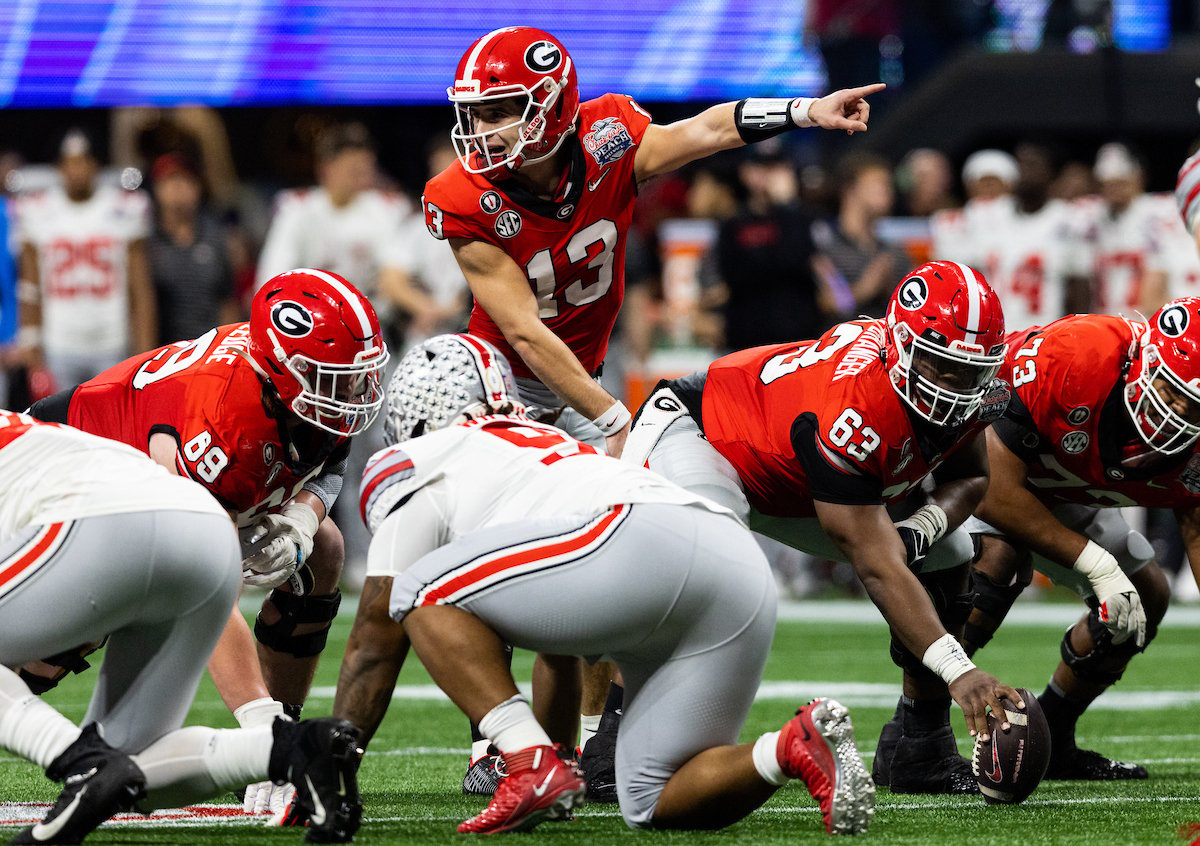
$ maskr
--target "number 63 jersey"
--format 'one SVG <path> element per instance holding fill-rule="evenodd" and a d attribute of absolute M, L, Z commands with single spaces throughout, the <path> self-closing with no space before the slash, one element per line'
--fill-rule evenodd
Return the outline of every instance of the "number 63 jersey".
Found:
<path fill-rule="evenodd" d="M 632 100 L 624 95 L 609 94 L 582 104 L 576 133 L 563 142 L 571 161 L 559 195 L 553 201 L 535 196 L 514 178 L 492 181 L 483 175 L 468 173 L 458 161 L 428 182 L 423 199 L 426 226 L 435 237 L 489 242 L 509 255 L 523 271 L 537 300 L 541 320 L 570 348 L 588 373 L 594 373 L 603 362 L 624 291 L 625 244 L 637 195 L 633 160 L 651 117 Z M 492 343 L 505 354 L 518 377 L 534 377 L 489 316 L 475 304 L 467 331 Z"/>
<path fill-rule="evenodd" d="M 73 427 L 124 443 L 148 453 L 150 436 L 160 432 L 171 435 L 178 444 L 177 469 L 180 475 L 193 479 L 208 489 L 225 508 L 236 513 L 239 526 L 248 525 L 256 515 L 285 504 L 322 470 L 327 454 L 301 456 L 312 463 L 302 467 L 287 460 L 278 422 L 263 408 L 262 383 L 250 363 L 238 353 L 250 343 L 247 322 L 214 328 L 193 341 L 175 343 L 130 358 L 80 385 L 71 396 L 66 422 Z M 331 449 L 342 447 L 347 439 L 336 439 Z M 321 452 L 331 452 L 329 444 Z"/>
<path fill-rule="evenodd" d="M 938 427 L 915 421 L 891 383 L 883 361 L 885 326 L 882 320 L 839 323 L 815 341 L 752 348 L 723 357 L 709 366 L 702 394 L 702 428 L 711 445 L 736 467 L 749 503 L 761 514 L 778 517 L 814 517 L 814 500 L 847 505 L 891 504 L 901 500 L 953 453 L 970 443 L 1002 412 L 1009 392 L 1001 382 L 994 385 L 977 414 L 958 428 Z"/>

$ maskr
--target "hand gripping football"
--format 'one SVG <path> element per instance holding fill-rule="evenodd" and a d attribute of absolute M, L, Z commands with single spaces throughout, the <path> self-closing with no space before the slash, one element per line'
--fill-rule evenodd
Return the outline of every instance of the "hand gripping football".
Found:
<path fill-rule="evenodd" d="M 1000 729 L 1001 720 L 989 712 L 987 719 L 989 740 L 985 742 L 976 737 L 972 759 L 972 769 L 987 804 L 1018 804 L 1032 794 L 1044 776 L 1050 759 L 1051 741 L 1048 724 L 1036 697 L 1027 689 L 1017 689 L 1025 703 L 1025 710 L 1020 710 L 1007 698 L 1000 699 L 1011 727 L 1007 733 Z"/>

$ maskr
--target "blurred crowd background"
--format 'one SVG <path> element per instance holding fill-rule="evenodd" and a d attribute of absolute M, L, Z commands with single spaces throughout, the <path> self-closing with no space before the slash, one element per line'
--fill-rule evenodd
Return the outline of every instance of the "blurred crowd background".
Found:
<path fill-rule="evenodd" d="M 649 28 L 643 44 L 588 41 L 587 16 L 556 30 L 563 3 L 527 2 L 511 21 L 554 30 L 575 55 L 585 98 L 616 89 L 635 95 L 660 123 L 692 114 L 712 102 L 762 94 L 812 95 L 881 79 L 890 87 L 873 102 L 871 131 L 852 138 L 810 130 L 717 156 L 643 186 L 628 247 L 626 302 L 603 381 L 633 408 L 658 379 L 695 370 L 729 349 L 814 337 L 833 323 L 860 315 L 877 316 L 906 270 L 929 258 L 959 260 L 981 269 L 1001 294 L 1010 330 L 1040 324 L 1077 310 L 1147 316 L 1169 298 L 1200 294 L 1200 259 L 1171 197 L 1177 170 L 1200 134 L 1195 75 L 1200 74 L 1200 3 L 1091 0 L 801 0 L 773 4 L 795 61 L 784 70 L 765 63 L 731 95 L 720 84 L 673 87 L 661 54 L 643 75 L 592 75 L 592 69 L 647 52 L 664 30 Z M 95 83 L 95 68 L 115 26 L 127 34 L 141 17 L 174 26 L 163 2 L 20 3 L 0 15 L 9 39 L 0 59 L 0 185 L 4 197 L 0 265 L 0 407 L 16 408 L 89 377 L 135 351 L 194 337 L 213 325 L 245 319 L 254 287 L 285 268 L 314 265 L 342 273 L 372 298 L 395 354 L 435 333 L 464 329 L 470 295 L 446 244 L 429 236 L 419 207 L 423 182 L 454 161 L 448 135 L 453 110 L 425 94 L 379 94 L 271 94 L 239 98 L 235 80 L 220 97 L 178 81 L 144 95 Z M 38 39 L 38 25 L 74 20 L 86 6 L 97 33 L 64 101 L 45 63 L 61 42 Z M 855 589 L 852 574 L 780 553 L 780 577 L 793 593 Z M 459 52 L 488 27 L 457 18 L 442 67 L 392 48 L 389 60 L 445 88 Z M 325 34 L 346 54 L 384 4 L 343 0 L 320 5 L 346 16 L 346 32 L 327 22 Z M 702 35 L 706 14 L 727 26 L 739 3 L 660 2 L 647 4 L 666 21 L 687 17 Z M 1148 527 L 1166 567 L 1178 570 L 1183 558 L 1170 516 L 1150 514 Z M 673 40 L 672 64 L 688 66 L 688 50 L 713 53 L 712 39 Z M 576 2 L 602 25 L 612 11 Z M 441 24 L 418 15 L 412 19 L 427 36 Z M 366 554 L 362 536 L 348 539 L 350 557 Z M 698 63 L 697 80 L 722 71 Z M 215 2 L 241 15 L 248 3 Z M 353 72 L 374 80 L 369 62 Z"/>

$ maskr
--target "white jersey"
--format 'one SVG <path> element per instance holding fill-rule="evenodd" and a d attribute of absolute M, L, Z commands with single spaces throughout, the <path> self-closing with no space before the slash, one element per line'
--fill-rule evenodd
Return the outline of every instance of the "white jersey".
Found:
<path fill-rule="evenodd" d="M 1069 279 L 1090 276 L 1089 254 L 1082 243 L 1071 206 L 1060 200 L 1051 200 L 1034 213 L 1021 212 L 1012 196 L 989 200 L 972 200 L 959 212 L 943 212 L 934 216 L 934 257 L 965 263 L 981 271 L 997 292 L 1003 305 L 1006 328 L 1011 331 L 1052 322 L 1065 314 L 1065 299 Z"/>
<path fill-rule="evenodd" d="M 689 492 L 646 469 L 616 460 L 550 426 L 515 416 L 492 416 L 425 435 L 376 453 L 367 465 L 360 492 L 360 510 L 371 533 L 379 533 L 385 521 L 394 514 L 403 531 L 393 533 L 386 550 L 372 542 L 367 569 L 367 575 L 395 575 L 426 553 L 473 531 L 535 518 L 574 515 L 590 515 L 620 504 L 653 503 L 695 505 L 717 513 L 732 513 L 704 497 Z"/>
<path fill-rule="evenodd" d="M 1162 193 L 1149 195 L 1154 211 L 1152 235 L 1167 278 L 1166 301 L 1184 297 L 1200 296 L 1200 253 L 1179 212 L 1174 194 Z"/>
<path fill-rule="evenodd" d="M 1143 306 L 1144 284 L 1148 274 L 1165 271 L 1165 263 L 1154 234 L 1157 216 L 1155 200 L 1144 194 L 1135 198 L 1123 212 L 1114 216 L 1103 201 L 1097 198 L 1089 198 L 1079 201 L 1078 206 L 1086 223 L 1085 238 L 1091 251 L 1095 298 L 1094 308 L 1096 312 L 1133 317 Z"/>
<path fill-rule="evenodd" d="M 147 195 L 101 184 L 87 201 L 73 203 L 59 186 L 19 198 L 16 211 L 21 242 L 32 244 L 37 251 L 40 279 L 43 343 L 47 352 L 98 357 L 128 354 L 129 332 L 128 254 L 130 243 L 146 238 L 151 221 Z"/>
<path fill-rule="evenodd" d="M 0 411 L 0 501 L 0 544 L 30 525 L 43 525 L 96 516 L 143 511 L 163 510 L 226 514 L 214 498 L 195 482 L 173 475 L 141 453 L 121 443 L 56 424 L 41 423 L 24 414 Z"/>
<path fill-rule="evenodd" d="M 359 193 L 344 207 L 335 207 L 323 187 L 309 189 L 283 191 L 277 196 L 274 215 L 257 266 L 256 289 L 277 274 L 300 267 L 319 268 L 337 273 L 350 281 L 370 299 L 375 294 L 381 269 L 388 267 L 408 268 L 408 258 L 403 248 L 402 225 L 412 209 L 402 196 L 371 189 Z"/>

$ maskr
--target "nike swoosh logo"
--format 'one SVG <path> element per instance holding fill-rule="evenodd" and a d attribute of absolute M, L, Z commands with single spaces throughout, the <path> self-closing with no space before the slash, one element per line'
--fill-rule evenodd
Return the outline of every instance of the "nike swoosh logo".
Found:
<path fill-rule="evenodd" d="M 607 176 L 609 172 L 609 169 L 605 169 L 595 179 L 588 182 L 588 191 L 594 192 L 596 189 Z"/>
<path fill-rule="evenodd" d="M 541 784 L 533 788 L 533 792 L 535 796 L 541 797 L 548 788 L 550 782 L 554 775 L 554 771 L 552 768 Z"/>
<path fill-rule="evenodd" d="M 33 826 L 31 833 L 34 840 L 48 842 L 54 840 L 61 830 L 70 820 L 74 812 L 80 803 L 88 788 L 86 785 L 75 796 L 69 805 L 52 821 L 48 823 L 39 823 Z"/>
<path fill-rule="evenodd" d="M 319 826 L 323 825 L 326 821 L 327 815 L 326 810 L 310 778 L 306 773 L 305 779 L 314 809 L 311 815 L 311 821 L 314 825 Z"/>
<path fill-rule="evenodd" d="M 1003 778 L 1003 774 L 1001 770 L 998 758 L 998 747 L 994 738 L 992 745 L 993 758 L 992 765 L 992 771 L 983 774 L 994 783 L 1000 783 Z"/>

